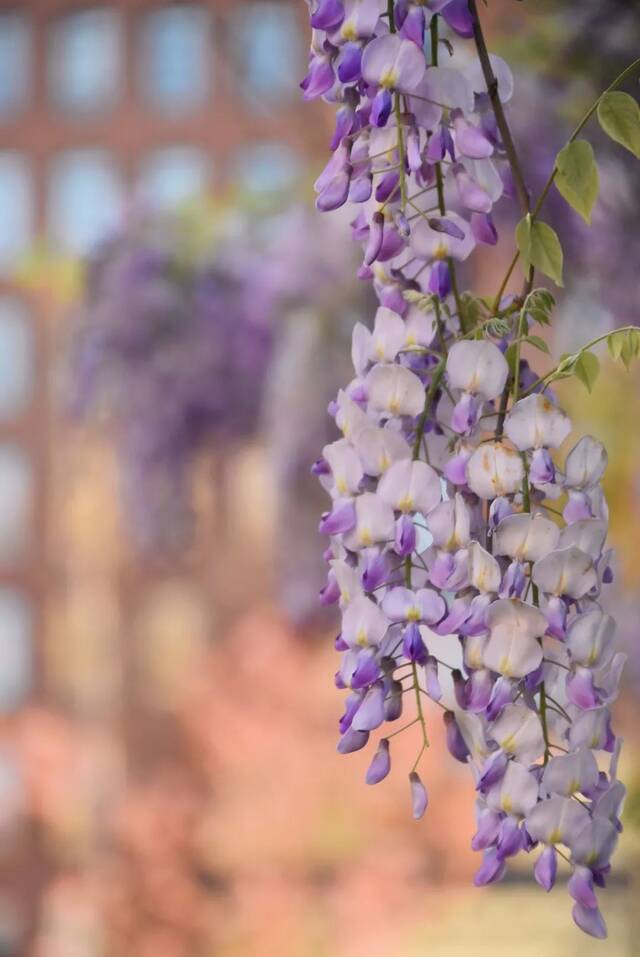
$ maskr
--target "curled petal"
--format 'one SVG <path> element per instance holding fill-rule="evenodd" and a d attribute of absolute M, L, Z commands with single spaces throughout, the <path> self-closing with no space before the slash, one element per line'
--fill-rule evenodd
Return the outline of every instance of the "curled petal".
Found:
<path fill-rule="evenodd" d="M 417 772 L 412 771 L 409 776 L 412 802 L 413 815 L 414 819 L 419 820 L 424 814 L 428 805 L 428 797 L 426 789 Z"/>
<path fill-rule="evenodd" d="M 391 766 L 389 743 L 388 739 L 381 739 L 377 750 L 367 770 L 365 779 L 367 784 L 372 785 L 379 783 L 389 774 Z"/>
<path fill-rule="evenodd" d="M 555 883 L 557 874 L 557 852 L 553 846 L 546 846 L 537 861 L 534 870 L 534 877 L 538 884 L 548 892 L 552 889 Z"/>
<path fill-rule="evenodd" d="M 598 908 L 589 908 L 578 902 L 575 902 L 572 912 L 573 920 L 579 928 L 589 935 L 598 939 L 606 939 L 607 935 L 607 930 L 605 922 Z"/>

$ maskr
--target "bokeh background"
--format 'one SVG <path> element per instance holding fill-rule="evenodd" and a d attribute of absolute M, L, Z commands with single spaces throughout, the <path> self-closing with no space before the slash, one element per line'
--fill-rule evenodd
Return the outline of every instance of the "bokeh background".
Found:
<path fill-rule="evenodd" d="M 348 239 L 348 214 L 322 217 L 313 210 L 311 183 L 324 164 L 333 121 L 329 107 L 302 103 L 297 85 L 305 70 L 308 13 L 302 0 L 242 0 L 75 2 L 67 0 L 0 1 L 0 956 L 48 957 L 464 957 L 637 955 L 640 828 L 639 635 L 640 379 L 606 363 L 593 395 L 565 393 L 577 425 L 604 440 L 611 451 L 607 485 L 619 569 L 611 599 L 630 661 L 616 719 L 627 740 L 622 770 L 631 788 L 615 876 L 603 898 L 611 936 L 606 944 L 586 939 L 571 925 L 567 895 L 560 886 L 547 898 L 522 871 L 488 891 L 471 889 L 473 796 L 469 774 L 447 758 L 436 715 L 426 770 L 432 805 L 419 826 L 410 819 L 406 777 L 400 771 L 375 790 L 362 783 L 367 756 L 339 757 L 333 740 L 341 701 L 333 688 L 333 617 L 320 614 L 315 597 L 324 580 L 316 518 L 324 502 L 308 467 L 331 434 L 324 409 L 349 372 L 348 343 L 353 322 L 372 316 L 368 293 L 353 279 L 358 258 Z M 640 16 L 633 0 L 537 1 L 491 0 L 485 15 L 492 48 L 515 65 L 519 109 L 510 116 L 532 186 L 544 179 L 568 130 L 599 91 L 637 54 Z M 639 319 L 639 169 L 597 136 L 604 191 L 589 235 L 558 197 L 547 210 L 567 245 L 572 274 L 550 335 L 557 353 L 600 332 Z M 466 277 L 484 289 L 495 289 L 507 246 Z M 505 232 L 516 214 L 505 209 Z"/>

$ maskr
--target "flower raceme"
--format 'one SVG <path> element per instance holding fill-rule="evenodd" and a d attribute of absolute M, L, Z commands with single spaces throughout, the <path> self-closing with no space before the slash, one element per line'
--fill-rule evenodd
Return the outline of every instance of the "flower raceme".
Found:
<path fill-rule="evenodd" d="M 485 317 L 470 315 L 455 272 L 478 243 L 496 243 L 492 206 L 513 188 L 498 116 L 514 92 L 510 68 L 496 56 L 489 59 L 498 106 L 478 60 L 459 68 L 441 63 L 440 22 L 463 39 L 474 35 L 475 5 L 463 0 L 383 3 L 378 0 L 315 0 L 309 3 L 313 30 L 309 71 L 302 85 L 306 99 L 322 96 L 338 106 L 332 156 L 316 184 L 320 210 L 353 206 L 352 233 L 364 249 L 359 278 L 371 280 L 380 303 L 371 330 L 359 323 L 352 332 L 353 377 L 330 406 L 340 437 L 325 447 L 313 468 L 332 501 L 319 526 L 328 539 L 328 577 L 320 600 L 339 605 L 343 622 L 335 644 L 341 658 L 335 685 L 347 692 L 338 748 L 342 754 L 359 750 L 381 731 L 365 780 L 373 786 L 391 773 L 394 734 L 420 731 L 419 753 L 408 779 L 414 817 L 424 815 L 429 796 L 417 769 L 428 747 L 427 711 L 432 704 L 443 711 L 449 752 L 471 768 L 477 794 L 477 830 L 472 846 L 484 856 L 475 883 L 488 884 L 502 878 L 510 859 L 521 852 L 535 856 L 534 878 L 547 891 L 555 883 L 560 858 L 569 864 L 574 921 L 597 938 L 607 934 L 595 891 L 604 885 L 619 832 L 624 790 L 616 775 L 619 746 L 609 719 L 624 659 L 614 648 L 614 620 L 601 608 L 602 589 L 612 579 L 610 552 L 606 551 L 607 506 L 600 484 L 608 460 L 601 442 L 586 435 L 561 457 L 572 424 L 547 387 L 520 357 L 520 343 L 530 329 L 529 298 L 500 295 Z"/>

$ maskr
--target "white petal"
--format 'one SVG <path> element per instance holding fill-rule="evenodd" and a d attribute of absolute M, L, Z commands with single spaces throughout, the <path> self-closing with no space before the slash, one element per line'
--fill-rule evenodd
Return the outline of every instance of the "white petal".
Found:
<path fill-rule="evenodd" d="M 488 54 L 494 75 L 498 82 L 498 90 L 500 101 L 505 104 L 512 98 L 514 86 L 513 76 L 509 66 L 502 58 L 494 54 Z M 465 77 L 475 93 L 487 93 L 487 85 L 481 65 L 477 58 L 473 58 L 470 64 L 465 69 Z"/>
<path fill-rule="evenodd" d="M 523 704 L 516 703 L 507 705 L 498 719 L 491 724 L 491 735 L 505 753 L 513 755 L 520 760 L 526 763 L 533 763 L 544 751 L 544 737 L 540 720 L 536 711 L 532 710 Z"/>
<path fill-rule="evenodd" d="M 564 795 L 568 797 L 577 792 L 590 792 L 596 788 L 599 778 L 599 769 L 593 753 L 589 750 L 584 748 L 572 754 L 563 755 L 552 758 L 546 767 L 543 776 L 543 783 L 548 792 Z"/>
<path fill-rule="evenodd" d="M 471 519 L 470 511 L 461 495 L 457 493 L 454 498 L 440 504 L 431 510 L 426 520 L 427 526 L 433 537 L 434 545 L 449 551 L 455 551 L 460 548 L 464 548 L 469 543 Z"/>
<path fill-rule="evenodd" d="M 357 376 L 362 376 L 366 370 L 371 356 L 371 333 L 362 323 L 358 322 L 354 327 L 352 335 L 352 344 L 351 353 L 353 365 Z"/>
<path fill-rule="evenodd" d="M 572 621 L 567 632 L 567 645 L 574 661 L 578 664 L 587 668 L 600 667 L 607 664 L 613 653 L 613 640 L 616 624 L 614 619 L 600 610 L 596 609 L 579 616 Z"/>
<path fill-rule="evenodd" d="M 465 113 L 472 112 L 474 105 L 474 99 L 472 87 L 467 76 L 459 70 L 449 67 L 428 67 L 422 85 L 425 91 L 424 95 L 438 103 L 452 109 L 459 108 Z"/>
<path fill-rule="evenodd" d="M 595 560 L 600 556 L 607 534 L 607 523 L 599 519 L 586 519 L 575 522 L 564 529 L 560 537 L 560 547 L 564 548 L 574 545 L 591 556 Z"/>
<path fill-rule="evenodd" d="M 491 442 L 479 446 L 472 455 L 467 464 L 467 479 L 469 487 L 481 498 L 488 500 L 514 493 L 520 489 L 524 475 L 523 465 L 518 453 L 502 442 Z"/>
<path fill-rule="evenodd" d="M 565 484 L 570 488 L 581 489 L 596 485 L 602 477 L 607 467 L 608 461 L 607 453 L 602 443 L 590 436 L 583 436 L 567 456 Z"/>
<path fill-rule="evenodd" d="M 322 454 L 330 466 L 335 485 L 335 489 L 339 497 L 356 494 L 364 474 L 360 460 L 354 449 L 346 439 L 341 439 L 324 447 Z"/>
<path fill-rule="evenodd" d="M 367 492 L 355 498 L 356 520 L 356 527 L 344 538 L 346 546 L 353 550 L 361 549 L 393 538 L 395 523 L 393 509 L 379 498 L 376 494 Z"/>
<path fill-rule="evenodd" d="M 342 629 L 341 634 L 344 641 L 352 647 L 378 646 L 384 637 L 389 626 L 389 621 L 376 603 L 365 596 L 361 595 L 354 598 L 345 609 L 342 620 Z"/>
<path fill-rule="evenodd" d="M 469 546 L 468 552 L 469 574 L 470 583 L 480 592 L 497 592 L 500 586 L 501 578 L 500 567 L 496 559 L 477 542 L 473 541 Z"/>
<path fill-rule="evenodd" d="M 347 605 L 356 597 L 363 595 L 363 590 L 358 569 L 348 564 L 342 559 L 331 560 L 330 566 L 333 570 L 337 584 L 340 590 L 340 600 L 343 607 Z"/>
<path fill-rule="evenodd" d="M 496 398 L 503 391 L 508 374 L 508 366 L 503 354 L 495 344 L 486 340 L 482 341 L 462 340 L 452 346 L 447 359 L 447 373 L 451 386 L 472 394 L 477 394 L 489 400 Z"/>
<path fill-rule="evenodd" d="M 546 619 L 540 610 L 517 599 L 500 599 L 492 604 L 488 610 L 486 618 L 490 634 L 484 649 L 483 658 L 485 666 L 507 677 L 523 677 L 533 671 L 540 665 L 543 655 L 541 646 L 538 640 L 545 632 L 547 625 Z"/>
<path fill-rule="evenodd" d="M 517 448 L 522 451 L 538 448 L 558 448 L 571 432 L 571 422 L 568 416 L 545 396 L 537 394 L 533 394 L 517 402 L 507 415 L 505 422 L 505 433 Z"/>
<path fill-rule="evenodd" d="M 378 495 L 395 509 L 405 512 L 417 511 L 426 515 L 440 502 L 442 495 L 441 484 L 438 475 L 427 463 L 405 459 L 392 465 L 381 478 L 378 488 Z"/>
<path fill-rule="evenodd" d="M 366 474 L 375 477 L 381 475 L 396 461 L 409 458 L 411 451 L 407 442 L 400 432 L 388 427 L 378 427 L 367 421 L 365 425 L 359 428 L 352 436 L 353 445 L 361 461 Z"/>
<path fill-rule="evenodd" d="M 406 330 L 404 321 L 398 314 L 385 307 L 379 307 L 376 314 L 373 332 L 371 338 L 371 358 L 377 362 L 393 362 L 405 342 Z"/>
<path fill-rule="evenodd" d="M 419 415 L 423 408 L 425 396 L 424 388 L 419 378 L 409 370 L 399 365 L 390 364 L 375 366 L 368 374 L 365 381 L 370 406 L 375 410 L 387 412 L 394 416 L 408 415 L 413 416 Z"/>
<path fill-rule="evenodd" d="M 498 555 L 507 555 L 512 558 L 521 561 L 536 561 L 543 557 L 556 547 L 560 538 L 560 530 L 556 524 L 539 513 L 524 513 L 509 515 L 501 521 L 496 530 L 494 537 L 494 553 Z"/>
<path fill-rule="evenodd" d="M 555 796 L 538 804 L 526 818 L 526 828 L 533 840 L 554 844 L 558 843 L 569 844 L 589 817 L 588 811 L 574 800 L 565 797 Z"/>
<path fill-rule="evenodd" d="M 592 562 L 591 556 L 574 546 L 554 551 L 535 563 L 532 574 L 533 581 L 545 593 L 560 596 L 567 595 L 576 599 L 583 597 L 597 585 L 598 578 Z"/>
<path fill-rule="evenodd" d="M 521 764 L 516 761 L 511 761 L 508 765 L 504 776 L 498 784 L 490 790 L 487 796 L 487 804 L 494 810 L 521 817 L 525 817 L 536 805 L 538 797 L 538 784 L 534 776 Z"/>
<path fill-rule="evenodd" d="M 339 391 L 337 398 L 338 412 L 336 418 L 336 422 L 346 438 L 350 437 L 356 429 L 366 425 L 369 421 L 366 414 L 359 405 L 352 400 L 343 390 Z"/>

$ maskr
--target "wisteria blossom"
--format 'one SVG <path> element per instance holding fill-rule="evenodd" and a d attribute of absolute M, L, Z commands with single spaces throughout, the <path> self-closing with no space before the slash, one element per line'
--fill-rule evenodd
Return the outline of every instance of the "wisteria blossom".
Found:
<path fill-rule="evenodd" d="M 555 379 L 574 375 L 590 388 L 598 368 L 590 344 L 540 377 L 521 354 L 524 347 L 548 348 L 532 327 L 548 325 L 555 300 L 547 290 L 534 288 L 536 270 L 562 283 L 562 250 L 556 233 L 538 218 L 545 198 L 554 184 L 574 210 L 589 214 L 598 167 L 581 173 L 560 154 L 537 204 L 530 196 L 506 113 L 518 99 L 508 64 L 488 52 L 475 0 L 416 2 L 310 0 L 312 38 L 309 71 L 302 85 L 306 99 L 322 96 L 338 106 L 331 158 L 315 184 L 320 211 L 350 205 L 352 235 L 364 249 L 359 278 L 371 281 L 380 303 L 371 327 L 355 326 L 352 349 L 354 375 L 329 406 L 341 437 L 324 447 L 313 468 L 331 499 L 319 527 L 327 542 L 328 577 L 320 600 L 339 605 L 343 622 L 335 645 L 342 658 L 334 681 L 347 693 L 337 749 L 344 754 L 375 745 L 365 781 L 375 785 L 391 773 L 394 735 L 418 732 L 418 754 L 409 772 L 408 796 L 416 819 L 428 809 L 428 728 L 436 708 L 442 710 L 450 753 L 470 768 L 477 793 L 477 828 L 472 847 L 483 855 L 475 880 L 479 886 L 500 880 L 514 855 L 530 854 L 535 880 L 548 892 L 562 866 L 568 869 L 574 921 L 596 938 L 607 935 L 596 892 L 605 884 L 619 832 L 625 789 L 616 775 L 620 745 L 609 715 L 625 657 L 615 651 L 615 623 L 602 604 L 613 572 L 606 544 L 608 509 L 600 483 L 607 465 L 607 452 L 595 436 L 571 437 L 572 425 L 549 386 Z M 503 198 L 522 207 L 515 257 L 493 301 L 461 290 L 456 269 L 477 247 L 498 242 L 492 210 Z M 603 94 L 565 149 L 581 155 L 581 169 L 594 162 L 592 147 L 577 135 L 595 110 L 605 132 L 634 152 L 640 139 L 640 112 L 631 97 L 614 91 L 636 63 Z M 636 330 L 626 328 L 609 337 L 610 352 L 627 363 L 640 351 Z M 625 137 L 612 115 L 633 109 L 638 113 L 636 132 Z M 509 284 L 519 260 L 526 278 L 523 291 L 510 294 Z M 467 56 L 450 56 L 460 41 L 474 38 Z"/>

